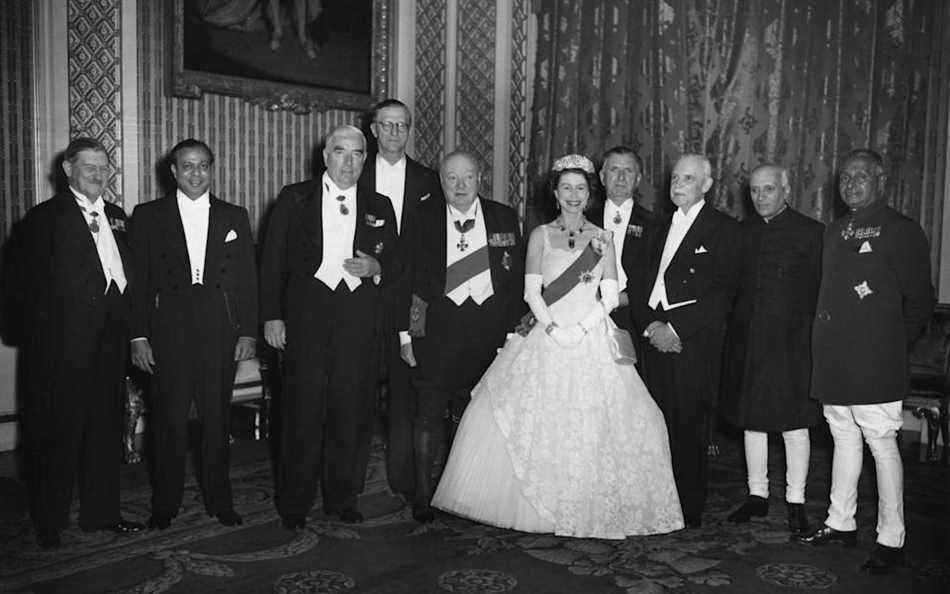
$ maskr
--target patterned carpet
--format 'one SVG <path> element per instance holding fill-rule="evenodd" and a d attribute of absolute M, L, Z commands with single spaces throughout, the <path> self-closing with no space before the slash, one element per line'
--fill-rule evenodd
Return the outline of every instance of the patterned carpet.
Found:
<path fill-rule="evenodd" d="M 169 530 L 126 537 L 83 533 L 74 527 L 63 534 L 65 547 L 52 553 L 38 549 L 23 505 L 24 496 L 10 479 L 3 480 L 0 522 L 0 590 L 41 593 L 134 592 L 424 593 L 429 592 L 625 593 L 696 592 L 786 592 L 790 591 L 944 593 L 950 591 L 950 525 L 948 519 L 949 469 L 917 463 L 911 450 L 905 451 L 908 537 L 908 566 L 891 576 L 867 576 L 858 569 L 874 539 L 875 499 L 873 469 L 864 470 L 859 501 L 859 547 L 814 549 L 787 542 L 781 486 L 784 467 L 778 443 L 773 444 L 769 470 L 774 482 L 770 516 L 745 525 L 726 524 L 724 517 L 746 493 L 739 441 L 724 437 L 722 454 L 713 462 L 711 492 L 702 528 L 665 535 L 614 541 L 573 539 L 525 534 L 482 526 L 444 514 L 425 528 L 413 522 L 406 507 L 386 489 L 382 447 L 376 446 L 361 507 L 370 520 L 356 527 L 332 522 L 317 509 L 305 530 L 294 533 L 281 529 L 273 509 L 271 472 L 264 443 L 244 445 L 253 452 L 233 469 L 237 509 L 244 515 L 245 525 L 229 530 L 204 515 L 194 483 L 189 483 L 185 508 Z M 811 521 L 821 521 L 827 501 L 830 450 L 819 436 L 812 457 L 808 510 Z M 148 517 L 149 487 L 133 485 L 122 493 L 125 517 L 143 520 Z"/>

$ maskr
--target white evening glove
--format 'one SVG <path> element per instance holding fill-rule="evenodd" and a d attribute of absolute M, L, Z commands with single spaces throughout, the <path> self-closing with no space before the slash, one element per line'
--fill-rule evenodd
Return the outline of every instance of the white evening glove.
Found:
<path fill-rule="evenodd" d="M 542 276 L 539 274 L 526 274 L 524 285 L 524 298 L 541 327 L 545 328 L 553 322 L 553 318 L 541 294 L 542 282 Z"/>
<path fill-rule="evenodd" d="M 588 332 L 597 328 L 603 328 L 599 324 L 619 303 L 618 284 L 616 280 L 608 279 L 603 279 L 600 283 L 601 300 L 592 307 L 590 311 L 579 323 L 582 329 Z"/>
<path fill-rule="evenodd" d="M 601 296 L 601 303 L 605 315 L 608 314 L 619 305 L 619 288 L 618 281 L 613 279 L 602 279 L 599 285 Z"/>

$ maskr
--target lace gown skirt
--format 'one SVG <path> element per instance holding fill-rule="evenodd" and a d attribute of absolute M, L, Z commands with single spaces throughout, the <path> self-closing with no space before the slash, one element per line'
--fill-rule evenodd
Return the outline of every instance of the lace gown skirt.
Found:
<path fill-rule="evenodd" d="M 502 349 L 475 389 L 460 425 L 446 467 L 432 503 L 437 508 L 484 523 L 525 531 L 569 536 L 620 539 L 628 535 L 664 533 L 684 527 L 672 472 L 665 421 L 633 366 L 618 365 L 612 360 L 603 327 L 597 326 L 575 347 L 560 347 L 537 326 L 525 337 L 514 337 Z"/>

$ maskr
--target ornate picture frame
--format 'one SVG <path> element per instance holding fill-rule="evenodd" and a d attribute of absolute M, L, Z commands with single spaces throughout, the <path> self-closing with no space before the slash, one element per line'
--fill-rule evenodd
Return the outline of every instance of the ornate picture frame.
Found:
<path fill-rule="evenodd" d="M 350 0 L 365 12 L 372 14 L 371 28 L 365 41 L 370 45 L 366 50 L 343 55 L 329 56 L 318 47 L 316 59 L 311 54 L 309 59 L 295 37 L 292 22 L 282 38 L 284 46 L 294 47 L 300 58 L 287 69 L 310 68 L 315 76 L 321 71 L 319 60 L 333 60 L 332 66 L 345 73 L 362 73 L 346 88 L 346 84 L 286 82 L 279 75 L 269 76 L 265 63 L 259 68 L 247 68 L 248 75 L 239 75 L 217 67 L 196 68 L 188 56 L 195 56 L 194 48 L 188 45 L 196 43 L 195 19 L 186 12 L 186 3 L 194 0 L 171 0 L 170 5 L 172 25 L 172 51 L 171 95 L 196 98 L 207 92 L 240 97 L 267 110 L 285 110 L 300 114 L 337 108 L 341 109 L 366 110 L 378 99 L 387 96 L 392 84 L 391 58 L 394 54 L 395 28 L 395 0 Z M 273 62 L 273 55 L 268 55 L 265 32 L 257 32 L 252 42 L 259 44 L 263 38 L 265 43 L 249 53 L 251 60 L 256 54 Z M 219 33 L 218 37 L 234 36 L 235 32 L 209 26 L 209 31 Z M 198 38 L 202 44 L 212 43 L 213 35 L 205 35 Z M 265 10 L 269 0 L 263 0 L 257 10 Z M 284 48 L 285 55 L 292 50 Z M 270 0 L 276 5 L 280 0 Z"/>

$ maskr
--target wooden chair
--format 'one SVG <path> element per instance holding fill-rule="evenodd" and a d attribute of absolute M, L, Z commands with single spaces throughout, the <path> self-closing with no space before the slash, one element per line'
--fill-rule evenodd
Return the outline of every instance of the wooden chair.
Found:
<path fill-rule="evenodd" d="M 950 459 L 950 413 L 948 409 L 950 405 L 950 305 L 938 305 L 925 332 L 915 344 L 910 356 L 910 391 L 903 404 L 904 409 L 910 410 L 915 417 L 923 420 L 920 453 L 920 460 L 935 463 L 943 460 L 946 464 Z M 938 441 L 942 438 L 943 447 L 938 449 Z M 926 437 L 922 434 L 926 428 Z"/>
<path fill-rule="evenodd" d="M 265 439 L 269 438 L 270 422 L 270 392 L 268 388 L 269 376 L 269 366 L 261 358 L 255 358 L 244 361 L 240 361 L 237 366 L 231 404 L 244 407 L 251 410 L 252 418 L 251 432 L 254 440 Z"/>

